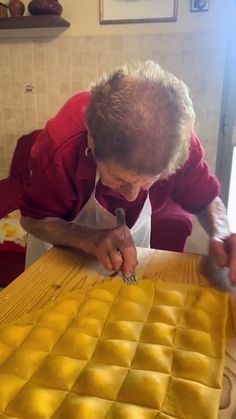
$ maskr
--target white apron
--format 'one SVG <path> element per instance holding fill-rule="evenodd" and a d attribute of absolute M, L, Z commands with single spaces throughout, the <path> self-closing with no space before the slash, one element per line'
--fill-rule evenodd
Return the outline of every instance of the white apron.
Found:
<path fill-rule="evenodd" d="M 78 225 L 99 230 L 109 228 L 113 228 L 117 226 L 117 222 L 116 217 L 100 205 L 95 196 L 97 180 L 94 189 L 89 199 L 82 209 L 74 219 L 72 222 Z M 133 239 L 136 246 L 150 248 L 151 224 L 151 215 L 152 211 L 150 199 L 148 194 L 141 211 L 135 223 L 130 231 Z M 26 263 L 26 267 L 30 266 L 34 262 L 48 250 L 52 247 L 52 245 L 42 241 L 33 236 L 29 235 L 27 242 Z"/>

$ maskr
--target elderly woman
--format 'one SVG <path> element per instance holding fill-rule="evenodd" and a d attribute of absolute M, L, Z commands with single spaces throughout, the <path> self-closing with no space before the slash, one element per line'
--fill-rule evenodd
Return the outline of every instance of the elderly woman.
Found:
<path fill-rule="evenodd" d="M 195 115 L 186 85 L 171 74 L 152 61 L 123 66 L 108 77 L 104 78 L 88 92 L 77 94 L 69 100 L 55 117 L 49 121 L 32 148 L 30 168 L 31 176 L 22 199 L 22 225 L 32 236 L 28 248 L 34 258 L 38 256 L 39 239 L 43 242 L 79 249 L 95 256 L 108 271 L 122 271 L 125 276 L 130 276 L 135 269 L 137 263 L 136 246 L 149 246 L 151 229 L 151 212 L 161 208 L 169 197 L 186 210 L 197 215 L 211 238 L 211 247 L 219 266 L 231 265 L 230 278 L 236 283 L 235 252 L 235 238 L 229 232 L 223 204 L 218 196 L 219 192 L 219 183 L 211 173 L 203 157 L 203 150 L 193 128 Z M 116 208 L 124 208 L 127 225 L 117 225 Z"/>

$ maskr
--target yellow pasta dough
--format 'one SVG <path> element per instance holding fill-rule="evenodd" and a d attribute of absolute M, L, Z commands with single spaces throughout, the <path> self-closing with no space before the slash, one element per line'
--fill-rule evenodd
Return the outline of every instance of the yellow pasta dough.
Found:
<path fill-rule="evenodd" d="M 167 419 L 216 419 L 219 403 L 224 361 L 225 329 L 228 296 L 215 290 L 185 284 L 167 283 L 151 280 L 140 281 L 136 286 L 128 286 L 117 279 L 96 287 L 76 291 L 46 306 L 43 310 L 9 325 L 0 327 L 0 418 L 19 419 Z"/>

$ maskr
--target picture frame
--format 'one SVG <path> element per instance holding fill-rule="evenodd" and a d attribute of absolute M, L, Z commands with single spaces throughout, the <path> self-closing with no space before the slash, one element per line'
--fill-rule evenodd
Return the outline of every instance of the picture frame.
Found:
<path fill-rule="evenodd" d="M 190 0 L 190 8 L 191 12 L 202 12 L 209 11 L 209 0 Z"/>
<path fill-rule="evenodd" d="M 100 24 L 119 24 L 140 23 L 163 22 L 175 22 L 177 19 L 177 14 L 178 0 L 99 0 L 99 4 Z"/>

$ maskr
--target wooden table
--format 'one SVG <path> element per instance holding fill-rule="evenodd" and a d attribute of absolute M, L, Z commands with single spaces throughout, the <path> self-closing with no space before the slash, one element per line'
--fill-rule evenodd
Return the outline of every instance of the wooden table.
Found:
<path fill-rule="evenodd" d="M 36 310 L 43 307 L 46 303 L 73 290 L 86 287 L 90 287 L 113 279 L 99 275 L 98 270 L 98 265 L 95 260 L 81 253 L 66 249 L 54 248 L 48 252 L 6 288 L 0 294 L 0 323 L 10 322 L 18 318 L 22 315 Z M 137 276 L 138 280 L 157 278 L 163 281 L 192 283 L 204 286 L 208 285 L 207 279 L 200 273 L 200 267 L 203 260 L 203 256 L 144 249 L 138 249 L 139 264 L 137 268 Z M 219 419 L 236 419 L 236 296 L 230 296 L 229 312 L 227 326 L 227 337 L 225 368 L 221 404 L 219 412 Z"/>

